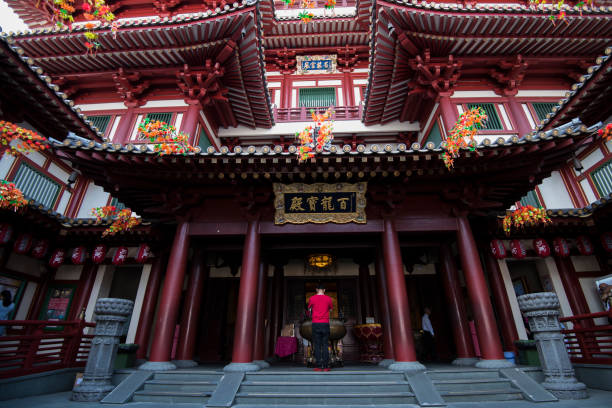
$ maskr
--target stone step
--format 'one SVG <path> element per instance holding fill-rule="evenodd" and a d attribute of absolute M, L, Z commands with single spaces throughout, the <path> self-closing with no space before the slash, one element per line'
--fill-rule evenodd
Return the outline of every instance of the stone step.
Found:
<path fill-rule="evenodd" d="M 181 391 L 204 392 L 212 392 L 217 387 L 218 381 L 193 381 L 171 380 L 150 380 L 145 382 L 144 386 L 144 390 L 159 391 Z"/>
<path fill-rule="evenodd" d="M 245 377 L 245 381 L 280 381 L 303 382 L 326 381 L 356 382 L 383 381 L 405 381 L 403 373 L 385 372 L 352 372 L 342 371 L 316 372 L 313 371 L 309 372 L 274 373 L 266 372 L 247 373 Z"/>
<path fill-rule="evenodd" d="M 498 370 L 478 369 L 452 370 L 429 370 L 425 372 L 432 380 L 457 379 L 472 379 L 495 378 L 500 378 Z"/>
<path fill-rule="evenodd" d="M 475 402 L 498 401 L 506 401 L 523 399 L 522 393 L 517 389 L 510 391 L 506 389 L 492 389 L 488 390 L 474 390 L 452 391 L 440 391 L 440 394 L 446 403 L 458 402 Z"/>
<path fill-rule="evenodd" d="M 327 405 L 331 405 L 335 406 L 339 404 L 352 406 L 363 405 L 404 404 L 413 404 L 417 403 L 413 393 L 409 392 L 377 393 L 320 393 L 316 394 L 310 393 L 245 393 L 239 392 L 236 396 L 235 403 L 240 405 L 249 404 L 263 406 L 294 405 L 314 405 L 318 406 Z"/>
<path fill-rule="evenodd" d="M 153 402 L 176 403 L 196 403 L 205 404 L 208 400 L 211 394 L 210 392 L 199 392 L 177 391 L 160 391 L 142 390 L 134 393 L 132 400 L 134 402 Z"/>
<path fill-rule="evenodd" d="M 398 393 L 411 391 L 410 387 L 407 383 L 401 384 L 386 384 L 368 383 L 364 384 L 348 383 L 338 383 L 343 385 L 329 384 L 324 382 L 308 383 L 295 383 L 271 383 L 267 385 L 247 383 L 242 383 L 239 389 L 239 393 L 300 393 L 313 395 L 320 394 L 332 394 L 340 392 L 345 393 L 368 394 L 378 394 L 385 395 L 388 393 Z"/>
<path fill-rule="evenodd" d="M 493 378 L 490 379 L 486 378 L 477 378 L 475 379 L 456 379 L 434 380 L 432 382 L 438 391 L 451 391 L 474 390 L 506 389 L 511 390 L 517 390 L 512 387 L 512 383 L 509 379 Z"/>
<path fill-rule="evenodd" d="M 210 372 L 194 370 L 182 370 L 180 371 L 163 371 L 155 372 L 154 379 L 157 380 L 185 381 L 218 381 L 223 376 L 222 372 Z"/>

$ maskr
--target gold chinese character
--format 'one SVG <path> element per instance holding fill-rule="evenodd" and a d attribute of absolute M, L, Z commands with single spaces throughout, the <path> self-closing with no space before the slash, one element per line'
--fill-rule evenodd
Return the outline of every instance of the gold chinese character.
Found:
<path fill-rule="evenodd" d="M 318 201 L 318 197 L 314 196 L 311 196 L 307 198 L 307 202 L 309 206 L 311 212 L 315 212 L 316 210 L 316 205 Z"/>
<path fill-rule="evenodd" d="M 302 198 L 300 197 L 293 197 L 291 203 L 289 211 L 304 211 L 304 209 L 302 206 Z"/>
<path fill-rule="evenodd" d="M 332 197 L 330 196 L 325 196 L 321 201 L 321 203 L 323 211 L 333 211 L 334 209 L 332 202 L 331 203 Z"/>
<path fill-rule="evenodd" d="M 346 210 L 347 208 L 347 203 L 349 199 L 350 198 L 340 198 L 336 200 L 338 201 L 340 205 L 340 209 L 342 210 Z"/>

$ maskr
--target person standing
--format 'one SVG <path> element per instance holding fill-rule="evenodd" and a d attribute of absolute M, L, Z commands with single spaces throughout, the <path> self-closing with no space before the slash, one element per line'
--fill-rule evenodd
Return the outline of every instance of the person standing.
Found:
<path fill-rule="evenodd" d="M 312 318 L 312 335 L 316 365 L 315 371 L 329 371 L 329 353 L 328 346 L 330 333 L 329 314 L 333 307 L 333 302 L 331 298 L 325 294 L 325 288 L 323 284 L 319 283 L 316 289 L 316 294 L 309 299 L 308 308 Z"/>
<path fill-rule="evenodd" d="M 437 356 L 436 357 L 434 334 L 434 330 L 430 320 L 431 310 L 428 306 L 424 308 L 424 313 L 422 317 L 423 341 L 425 355 L 425 359 L 431 361 L 435 361 Z"/>
<path fill-rule="evenodd" d="M 11 291 L 5 290 L 0 293 L 0 320 L 9 320 L 9 315 L 14 311 L 15 306 L 12 300 Z M 0 324 L 0 336 L 4 336 L 6 333 L 6 326 Z"/>

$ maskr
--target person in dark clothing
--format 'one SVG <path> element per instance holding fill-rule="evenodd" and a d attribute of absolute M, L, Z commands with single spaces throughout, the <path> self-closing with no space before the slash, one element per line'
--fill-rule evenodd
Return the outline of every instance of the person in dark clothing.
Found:
<path fill-rule="evenodd" d="M 312 337 L 316 362 L 317 367 L 313 370 L 318 371 L 329 371 L 329 353 L 328 346 L 330 333 L 329 314 L 333 307 L 333 302 L 331 298 L 325 294 L 325 288 L 320 282 L 316 289 L 316 294 L 309 299 L 308 308 L 312 317 Z"/>

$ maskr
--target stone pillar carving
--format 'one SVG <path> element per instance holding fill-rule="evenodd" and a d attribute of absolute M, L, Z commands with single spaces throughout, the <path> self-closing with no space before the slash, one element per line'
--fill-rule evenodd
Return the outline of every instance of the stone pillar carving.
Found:
<path fill-rule="evenodd" d="M 580 399 L 587 398 L 586 386 L 575 379 L 574 370 L 569 358 L 558 318 L 560 305 L 556 294 L 548 292 L 521 295 L 517 298 L 521 312 L 528 318 L 530 330 L 534 335 L 545 380 L 541 385 L 558 398 L 563 399 Z"/>
<path fill-rule="evenodd" d="M 115 388 L 111 381 L 120 337 L 124 331 L 124 326 L 132 312 L 134 304 L 131 300 L 111 298 L 99 298 L 95 305 L 96 325 L 82 383 L 73 389 L 71 399 L 75 401 L 99 401 Z"/>

